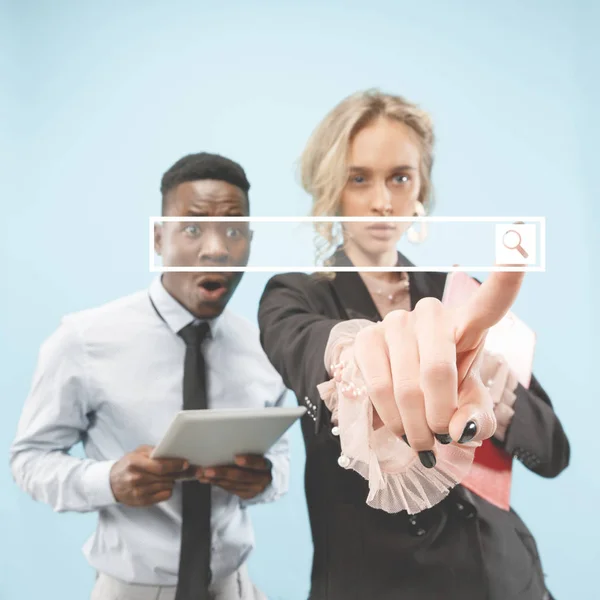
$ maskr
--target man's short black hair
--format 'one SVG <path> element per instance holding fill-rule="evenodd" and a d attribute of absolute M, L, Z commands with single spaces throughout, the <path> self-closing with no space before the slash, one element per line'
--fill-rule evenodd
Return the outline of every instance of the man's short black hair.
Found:
<path fill-rule="evenodd" d="M 184 156 L 180 159 L 164 173 L 161 182 L 162 206 L 163 215 L 166 211 L 167 203 L 166 198 L 169 192 L 175 189 L 178 185 L 186 182 L 209 179 L 224 181 L 238 187 L 243 191 L 249 204 L 248 193 L 251 186 L 242 167 L 232 160 L 217 154 L 203 152 Z"/>

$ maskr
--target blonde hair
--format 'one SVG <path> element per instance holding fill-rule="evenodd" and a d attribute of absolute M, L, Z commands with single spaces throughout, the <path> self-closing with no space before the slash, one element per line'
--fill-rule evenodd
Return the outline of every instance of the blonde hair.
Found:
<path fill-rule="evenodd" d="M 426 210 L 430 208 L 432 197 L 431 173 L 433 164 L 434 133 L 431 117 L 416 105 L 401 97 L 383 93 L 377 90 L 368 90 L 356 93 L 346 98 L 330 111 L 312 133 L 301 156 L 300 163 L 300 174 L 302 187 L 313 199 L 311 215 L 316 216 L 335 216 L 338 212 L 341 195 L 347 181 L 348 171 L 347 158 L 350 145 L 354 137 L 360 130 L 380 117 L 396 120 L 408 126 L 415 132 L 421 148 L 420 171 L 421 186 L 418 199 Z M 316 227 L 318 238 L 318 255 L 321 259 L 329 255 L 339 241 L 340 233 L 334 233 L 334 223 L 319 223 Z"/>

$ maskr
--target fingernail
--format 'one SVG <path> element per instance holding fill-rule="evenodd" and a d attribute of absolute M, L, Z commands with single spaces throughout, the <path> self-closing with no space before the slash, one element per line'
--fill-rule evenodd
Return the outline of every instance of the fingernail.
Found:
<path fill-rule="evenodd" d="M 215 475 L 215 471 L 211 469 L 207 469 L 204 473 L 204 475 L 208 477 L 212 477 Z"/>
<path fill-rule="evenodd" d="M 458 443 L 467 443 L 473 439 L 477 432 L 477 427 L 475 421 L 469 421 L 464 429 L 462 435 L 458 441 Z"/>
<path fill-rule="evenodd" d="M 436 439 L 442 444 L 445 445 L 449 444 L 453 441 L 450 435 L 448 434 L 435 434 Z"/>
<path fill-rule="evenodd" d="M 238 465 L 242 466 L 246 464 L 246 459 L 242 457 L 236 457 L 235 461 Z"/>
<path fill-rule="evenodd" d="M 436 464 L 436 459 L 435 454 L 431 451 L 420 451 L 418 454 L 422 465 L 426 468 L 433 468 Z"/>
<path fill-rule="evenodd" d="M 410 443 L 409 443 L 406 435 L 404 435 L 402 436 L 403 442 L 404 440 L 406 444 L 410 447 Z"/>

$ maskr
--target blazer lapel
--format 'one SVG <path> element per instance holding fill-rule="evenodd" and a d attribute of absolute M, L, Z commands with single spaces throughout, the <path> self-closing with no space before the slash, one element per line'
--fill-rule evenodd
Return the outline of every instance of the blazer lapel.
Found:
<path fill-rule="evenodd" d="M 381 321 L 382 318 L 368 290 L 358 272 L 338 272 L 332 283 L 339 304 L 345 313 L 348 319 L 364 318 L 373 321 Z M 446 273 L 411 272 L 408 273 L 410 286 L 410 293 L 411 311 L 419 300 L 425 297 L 435 297 L 441 300 L 443 293 Z M 333 265 L 348 267 L 354 266 L 343 250 L 338 250 L 333 257 Z M 397 266 L 415 266 L 405 256 L 398 252 Z"/>
<path fill-rule="evenodd" d="M 426 297 L 433 297 L 442 300 L 447 274 L 442 272 L 409 272 L 411 310 L 414 309 L 419 300 Z"/>
<path fill-rule="evenodd" d="M 367 319 L 375 322 L 382 320 L 378 310 L 375 305 L 368 290 L 364 284 L 358 272 L 340 272 L 335 274 L 335 277 L 332 282 L 337 299 L 347 319 Z M 333 257 L 333 264 L 336 266 L 349 267 L 354 266 L 343 250 L 338 250 Z"/>

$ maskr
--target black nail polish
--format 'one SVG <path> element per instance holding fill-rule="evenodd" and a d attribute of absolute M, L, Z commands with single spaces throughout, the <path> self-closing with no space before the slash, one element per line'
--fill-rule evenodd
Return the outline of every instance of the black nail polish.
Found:
<path fill-rule="evenodd" d="M 477 427 L 475 421 L 469 421 L 466 426 L 463 432 L 461 438 L 457 441 L 460 443 L 465 443 L 470 441 L 474 438 L 477 431 Z"/>
<path fill-rule="evenodd" d="M 435 434 L 436 439 L 442 444 L 445 445 L 449 444 L 453 441 L 450 435 L 448 434 Z"/>
<path fill-rule="evenodd" d="M 422 465 L 426 468 L 433 468 L 436 464 L 436 459 L 435 454 L 431 451 L 420 451 L 418 454 Z"/>

